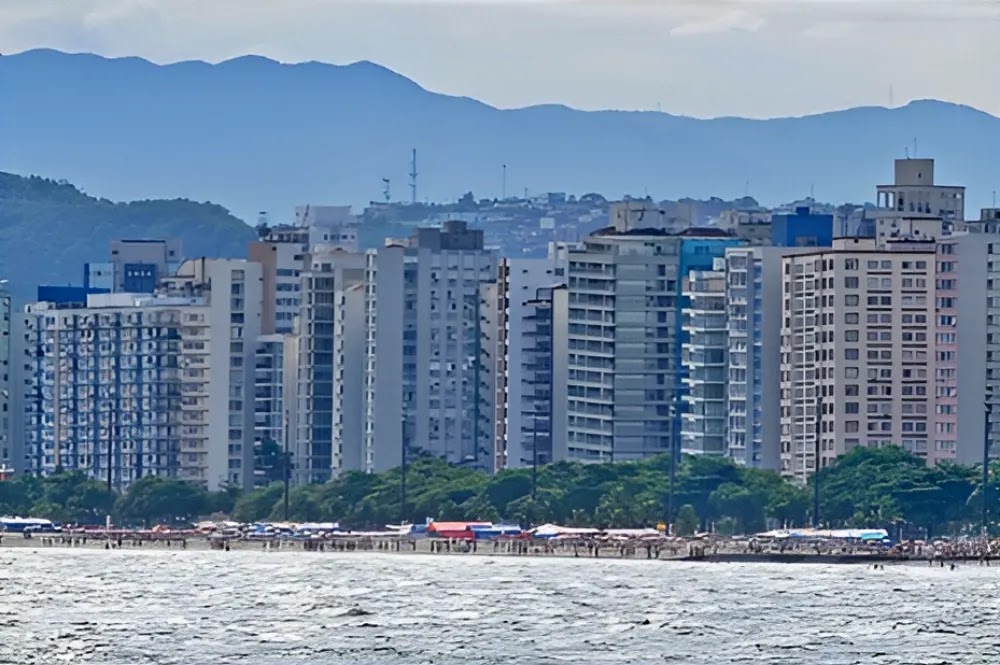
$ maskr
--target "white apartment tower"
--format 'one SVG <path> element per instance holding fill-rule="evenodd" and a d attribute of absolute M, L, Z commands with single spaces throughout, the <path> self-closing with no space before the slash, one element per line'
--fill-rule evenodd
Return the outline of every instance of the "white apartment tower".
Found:
<path fill-rule="evenodd" d="M 965 188 L 961 186 L 945 186 L 935 184 L 935 165 L 933 159 L 921 158 L 908 158 L 895 160 L 895 175 L 893 184 L 877 186 L 877 197 L 878 213 L 890 217 L 906 217 L 915 219 L 921 217 L 935 218 L 951 223 L 964 221 Z"/>
<path fill-rule="evenodd" d="M 728 354 L 729 348 L 727 318 L 725 258 L 715 259 L 714 271 L 692 271 L 684 280 L 684 294 L 689 301 L 682 314 L 682 328 L 686 335 L 682 347 L 682 362 L 689 368 L 688 374 L 683 380 L 688 389 L 682 399 L 686 406 L 683 414 L 680 444 L 682 454 L 705 455 L 726 455 L 728 451 L 726 432 L 727 422 L 726 401 Z"/>
<path fill-rule="evenodd" d="M 20 433 L 16 426 L 18 418 L 14 412 L 15 401 L 13 391 L 16 384 L 14 380 L 15 368 L 11 362 L 13 341 L 13 321 L 11 305 L 11 297 L 8 291 L 6 279 L 0 282 L 0 469 L 12 471 L 23 462 L 18 458 L 21 453 L 20 446 L 15 444 L 16 438 Z"/>
<path fill-rule="evenodd" d="M 888 241 L 880 249 L 876 239 L 836 239 L 832 249 L 784 257 L 783 310 L 781 333 L 781 472 L 803 481 L 820 465 L 825 466 L 854 447 L 896 445 L 927 458 L 933 442 L 935 369 L 934 345 L 936 249 L 933 241 Z"/>
<path fill-rule="evenodd" d="M 208 310 L 201 316 L 185 317 L 182 335 L 191 335 L 191 340 L 184 340 L 183 349 L 192 356 L 182 367 L 182 409 L 184 413 L 182 436 L 182 454 L 190 436 L 190 443 L 207 440 L 209 470 L 205 481 L 210 490 L 229 483 L 251 489 L 254 481 L 253 467 L 255 430 L 254 399 L 255 373 L 255 356 L 262 323 L 262 268 L 256 262 L 234 259 L 201 258 L 184 261 L 174 275 L 162 281 L 159 291 L 164 295 L 203 298 Z M 225 473 L 217 470 L 224 465 Z"/>
<path fill-rule="evenodd" d="M 420 228 L 407 244 L 383 247 L 367 254 L 365 380 L 365 462 L 367 470 L 380 471 L 400 465 L 405 449 L 409 455 L 416 447 L 452 462 L 489 469 L 493 452 L 482 443 L 481 428 L 481 286 L 496 280 L 497 262 L 494 253 L 484 250 L 482 231 L 469 229 L 464 222 L 445 222 L 441 228 Z"/>
<path fill-rule="evenodd" d="M 780 398 L 779 393 L 782 308 L 783 257 L 817 250 L 808 248 L 762 247 L 738 247 L 727 249 L 725 257 L 726 292 L 727 358 L 726 397 L 728 420 L 726 425 L 727 455 L 737 463 L 748 466 L 775 470 L 779 469 Z"/>
<path fill-rule="evenodd" d="M 677 449 L 672 445 L 674 407 L 678 406 L 675 390 L 676 372 L 673 357 L 677 350 L 680 239 L 654 229 L 599 232 L 585 239 L 583 251 L 570 252 L 568 269 L 567 458 L 586 462 L 610 462 L 637 459 Z"/>
<path fill-rule="evenodd" d="M 262 266 L 262 335 L 285 334 L 292 332 L 294 317 L 298 314 L 300 303 L 300 275 L 305 265 L 306 256 L 309 250 L 309 229 L 295 226 L 281 226 L 268 229 L 266 234 L 257 241 L 248 244 L 248 258 Z"/>
<path fill-rule="evenodd" d="M 552 461 L 551 430 L 552 389 L 551 384 L 552 363 L 565 360 L 552 358 L 552 309 L 553 289 L 564 285 L 568 253 L 552 246 L 549 257 L 536 259 L 503 259 L 499 261 L 497 281 L 482 285 L 481 305 L 483 309 L 480 319 L 482 336 L 481 419 L 480 435 L 484 446 L 492 451 L 493 470 L 531 465 L 537 456 L 542 464 Z"/>
<path fill-rule="evenodd" d="M 104 482 L 110 473 L 112 485 L 120 489 L 146 475 L 162 475 L 201 483 L 213 490 L 229 483 L 247 487 L 252 483 L 253 437 L 253 358 L 260 318 L 260 267 L 246 261 L 203 259 L 185 262 L 156 295 L 114 294 L 89 296 L 86 307 L 60 308 L 50 303 L 35 303 L 26 307 L 25 353 L 26 471 L 44 475 L 61 468 L 82 470 Z"/>
<path fill-rule="evenodd" d="M 326 482 L 345 470 L 363 470 L 362 445 L 364 326 L 364 297 L 365 255 L 334 250 L 307 255 L 307 270 L 301 274 L 301 303 L 294 340 L 289 345 L 295 356 L 295 370 L 284 383 L 292 389 L 285 399 L 286 404 L 295 403 L 289 414 L 295 482 L 310 483 Z"/>

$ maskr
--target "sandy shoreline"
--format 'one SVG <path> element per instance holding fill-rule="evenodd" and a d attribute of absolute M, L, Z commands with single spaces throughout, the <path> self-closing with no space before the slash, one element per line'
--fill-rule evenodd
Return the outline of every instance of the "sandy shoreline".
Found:
<path fill-rule="evenodd" d="M 439 556 L 578 558 L 743 564 L 756 563 L 873 565 L 878 564 L 932 565 L 930 558 L 917 556 L 905 557 L 876 552 L 829 552 L 817 553 L 813 550 L 748 552 L 743 550 L 697 550 L 692 553 L 687 547 L 605 545 L 596 550 L 583 544 L 549 547 L 536 543 L 493 543 L 486 540 L 466 549 L 466 543 L 433 539 L 393 541 L 378 544 L 347 541 L 315 541 L 293 540 L 275 541 L 245 540 L 213 541 L 202 536 L 152 541 L 122 539 L 120 547 L 116 540 L 109 546 L 104 538 L 72 539 L 37 535 L 29 540 L 17 535 L 6 534 L 0 541 L 0 550 L 32 550 L 32 554 L 53 550 L 87 550 L 218 551 L 222 556 L 227 552 L 299 552 L 320 555 L 327 553 L 363 554 L 367 553 Z M 975 556 L 954 556 L 934 559 L 933 565 L 964 563 L 1000 566 L 1000 562 L 981 559 Z"/>

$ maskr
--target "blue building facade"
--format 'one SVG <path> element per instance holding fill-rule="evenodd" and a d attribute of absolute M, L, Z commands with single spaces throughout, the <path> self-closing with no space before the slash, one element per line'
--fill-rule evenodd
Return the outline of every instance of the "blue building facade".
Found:
<path fill-rule="evenodd" d="M 690 305 L 689 300 L 684 294 L 684 281 L 692 271 L 708 271 L 713 270 L 715 259 L 724 257 L 727 248 L 738 247 L 744 243 L 738 238 L 718 229 L 704 229 L 692 228 L 681 233 L 678 262 L 678 277 L 676 284 L 677 315 L 674 324 L 673 363 L 676 370 L 674 374 L 674 396 L 672 432 L 673 441 L 680 441 L 682 415 L 685 403 L 683 398 L 687 391 L 685 380 L 689 375 L 689 368 L 684 364 L 682 351 L 684 343 L 688 341 L 688 335 L 683 329 L 683 313 Z"/>
<path fill-rule="evenodd" d="M 779 247 L 828 247 L 832 245 L 834 226 L 833 215 L 813 213 L 808 206 L 797 207 L 794 213 L 784 213 L 772 215 L 771 228 L 771 245 Z"/>

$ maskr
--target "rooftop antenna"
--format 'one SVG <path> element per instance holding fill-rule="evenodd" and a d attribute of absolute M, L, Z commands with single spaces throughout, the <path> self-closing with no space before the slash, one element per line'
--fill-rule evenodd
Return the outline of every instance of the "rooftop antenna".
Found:
<path fill-rule="evenodd" d="M 391 200 L 390 187 L 390 178 L 382 178 L 383 188 L 383 193 L 382 191 L 384 201 L 388 204 Z"/>
<path fill-rule="evenodd" d="M 744 196 L 745 198 L 749 196 L 749 186 L 750 182 L 748 178 L 745 182 L 745 191 Z"/>
<path fill-rule="evenodd" d="M 507 171 L 507 165 L 503 163 L 502 168 L 502 185 L 501 200 L 506 200 L 506 193 Z"/>
<path fill-rule="evenodd" d="M 910 159 L 909 147 L 905 147 L 904 150 L 906 159 Z"/>
<path fill-rule="evenodd" d="M 914 158 L 916 158 L 918 153 L 917 148 L 918 144 L 917 139 L 918 138 L 914 137 L 913 142 L 913 154 Z"/>
<path fill-rule="evenodd" d="M 417 168 L 417 151 L 414 147 L 412 151 L 411 164 L 411 170 L 409 174 L 410 178 L 411 202 L 416 205 L 417 201 L 417 179 L 418 175 Z"/>

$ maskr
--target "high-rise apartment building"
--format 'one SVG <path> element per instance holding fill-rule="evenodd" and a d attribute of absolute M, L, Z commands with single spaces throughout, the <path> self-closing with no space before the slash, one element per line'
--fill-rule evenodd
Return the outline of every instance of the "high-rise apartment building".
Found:
<path fill-rule="evenodd" d="M 441 228 L 420 228 L 407 243 L 384 247 L 367 253 L 365 385 L 365 461 L 367 469 L 379 471 L 399 465 L 404 451 L 418 448 L 449 461 L 489 469 L 493 453 L 481 437 L 481 326 L 482 284 L 496 281 L 497 263 L 494 253 L 484 249 L 482 231 L 469 229 L 464 222 L 445 222 Z"/>
<path fill-rule="evenodd" d="M 727 452 L 726 431 L 727 422 L 726 403 L 728 348 L 728 333 L 726 309 L 726 287 L 725 258 L 715 259 L 715 269 L 710 271 L 692 271 L 684 280 L 684 295 L 687 301 L 682 314 L 682 327 L 686 337 L 682 345 L 682 363 L 689 369 L 684 382 L 687 389 L 682 398 L 685 406 L 682 416 L 680 447 L 683 454 L 724 456 Z"/>
<path fill-rule="evenodd" d="M 880 244 L 876 239 L 836 239 L 832 249 L 784 257 L 783 310 L 781 334 L 781 472 L 804 481 L 818 466 L 824 466 L 854 447 L 896 445 L 927 458 L 933 444 L 935 369 L 935 310 L 936 246 L 932 240 L 890 240 Z"/>
<path fill-rule="evenodd" d="M 567 449 L 570 459 L 595 462 L 629 460 L 679 449 L 680 422 L 688 372 L 680 353 L 687 336 L 681 325 L 681 314 L 687 300 L 682 290 L 683 280 L 691 271 L 712 269 L 715 258 L 723 255 L 727 247 L 740 245 L 740 240 L 720 229 L 687 229 L 674 235 L 660 228 L 633 228 L 622 222 L 587 237 L 582 250 L 570 252 L 568 272 L 568 358 Z"/>
<path fill-rule="evenodd" d="M 253 357 L 259 327 L 260 269 L 257 264 L 236 260 L 202 259 L 186 262 L 152 295 L 123 294 L 91 295 L 86 305 L 62 308 L 50 303 L 35 303 L 26 307 L 25 392 L 26 430 L 25 469 L 38 474 L 52 473 L 58 468 L 79 469 L 106 481 L 110 467 L 111 483 L 120 489 L 146 475 L 161 475 L 199 482 L 214 490 L 227 483 L 246 487 L 252 483 L 253 430 Z"/>
<path fill-rule="evenodd" d="M 1000 232 L 987 221 L 976 231 L 946 238 L 938 243 L 935 336 L 935 456 L 937 461 L 956 461 L 963 464 L 976 464 L 982 461 L 985 441 L 989 441 L 991 457 L 1000 457 Z"/>
<path fill-rule="evenodd" d="M 736 462 L 747 466 L 777 470 L 779 466 L 780 416 L 780 360 L 782 309 L 783 257 L 816 250 L 815 249 L 770 247 L 741 247 L 727 249 L 725 257 L 726 289 L 727 360 L 726 395 L 728 419 L 726 427 L 727 455 Z"/>
<path fill-rule="evenodd" d="M 208 308 L 204 314 L 184 319 L 182 349 L 192 356 L 182 367 L 181 404 L 183 412 L 182 451 L 195 441 L 207 441 L 209 470 L 204 480 L 211 490 L 225 483 L 252 488 L 255 432 L 254 396 L 255 378 L 255 355 L 261 328 L 262 278 L 261 266 L 255 262 L 235 259 L 201 258 L 184 261 L 174 274 L 160 283 L 159 294 L 202 298 Z M 224 465 L 226 473 L 215 470 Z"/>
<path fill-rule="evenodd" d="M 24 471 L 37 475 L 54 473 L 58 468 L 82 470 L 103 481 L 110 475 L 114 486 L 123 487 L 145 475 L 160 475 L 205 481 L 211 472 L 227 474 L 226 465 L 211 467 L 206 442 L 189 435 L 182 450 L 182 365 L 193 358 L 184 354 L 183 343 L 192 344 L 193 319 L 208 316 L 203 300 L 192 298 L 160 298 L 122 294 L 89 297 L 88 306 L 62 309 L 48 302 L 35 303 L 26 307 L 25 381 L 26 437 Z"/>
<path fill-rule="evenodd" d="M 22 462 L 17 458 L 21 447 L 15 443 L 21 433 L 16 425 L 17 417 L 14 411 L 15 403 L 13 392 L 16 385 L 14 368 L 11 361 L 13 348 L 13 318 L 7 280 L 0 280 L 0 468 L 13 471 Z"/>
<path fill-rule="evenodd" d="M 877 186 L 877 217 L 885 218 L 890 226 L 892 217 L 902 217 L 917 218 L 923 216 L 943 220 L 948 223 L 959 223 L 964 220 L 965 198 L 965 188 L 961 186 L 944 186 L 935 184 L 935 165 L 933 159 L 921 158 L 907 158 L 895 160 L 895 173 L 894 184 Z M 878 228 L 879 233 L 885 232 L 886 228 Z"/>
<path fill-rule="evenodd" d="M 248 259 L 262 265 L 262 334 L 285 334 L 292 332 L 294 317 L 298 314 L 300 303 L 300 275 L 304 268 L 306 256 L 309 250 L 309 229 L 295 226 L 280 226 L 267 229 L 267 233 L 257 241 L 249 243 Z"/>
<path fill-rule="evenodd" d="M 306 256 L 306 269 L 301 276 L 301 304 L 294 336 L 295 370 L 284 384 L 292 389 L 285 397 L 285 405 L 294 404 L 289 413 L 295 482 L 315 483 L 328 481 L 344 470 L 361 470 L 365 468 L 362 458 L 363 366 L 365 332 L 364 287 L 366 256 L 333 249 Z"/>
<path fill-rule="evenodd" d="M 553 244 L 548 258 L 499 260 L 497 280 L 482 285 L 480 326 L 483 342 L 481 346 L 481 419 L 480 434 L 484 447 L 492 450 L 493 470 L 532 464 L 536 453 L 544 464 L 551 460 L 551 346 L 552 288 L 564 285 L 568 253 Z"/>
<path fill-rule="evenodd" d="M 255 448 L 260 448 L 264 442 L 272 442 L 283 448 L 287 444 L 286 433 L 286 425 L 287 415 L 285 410 L 283 381 L 285 336 L 278 334 L 258 336 L 254 361 L 254 433 Z"/>

